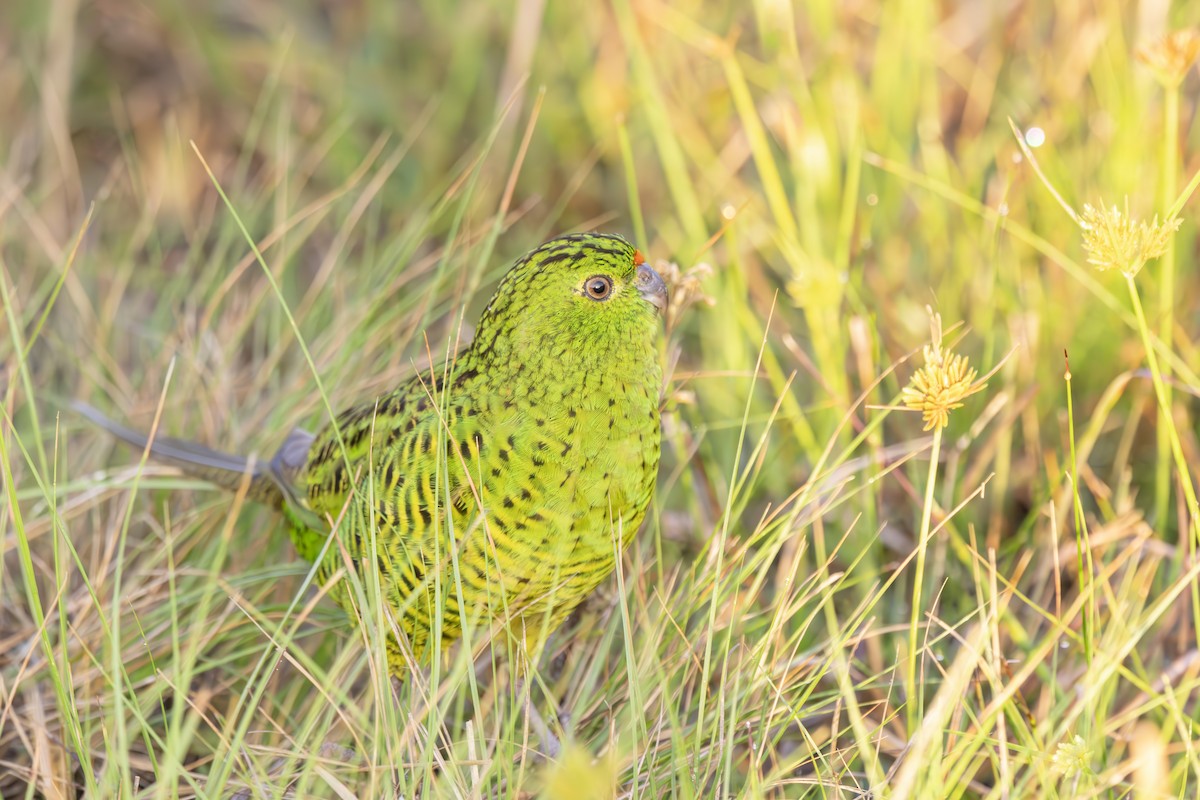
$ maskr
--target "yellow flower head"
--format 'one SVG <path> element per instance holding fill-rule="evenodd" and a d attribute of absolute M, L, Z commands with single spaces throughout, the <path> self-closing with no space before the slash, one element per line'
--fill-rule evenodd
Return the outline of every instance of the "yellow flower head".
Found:
<path fill-rule="evenodd" d="M 568 744 L 558 760 L 545 766 L 541 776 L 543 800 L 608 800 L 617 796 L 618 765 L 612 755 L 595 761 L 588 752 L 578 744 Z"/>
<path fill-rule="evenodd" d="M 1052 758 L 1052 762 L 1056 770 L 1066 777 L 1073 777 L 1080 774 L 1087 774 L 1090 770 L 1090 752 L 1086 742 L 1081 735 L 1076 734 L 1071 740 L 1059 743 Z"/>
<path fill-rule="evenodd" d="M 1157 217 L 1150 223 L 1132 218 L 1127 209 L 1123 212 L 1115 206 L 1097 208 L 1086 204 L 1080 217 L 1084 247 L 1088 254 L 1088 261 L 1102 271 L 1112 268 L 1120 269 L 1126 276 L 1134 277 L 1148 261 L 1162 255 L 1182 221 L 1177 217 L 1160 224 Z"/>
<path fill-rule="evenodd" d="M 1169 33 L 1154 41 L 1141 45 L 1135 52 L 1136 58 L 1150 69 L 1158 81 L 1166 88 L 1177 88 L 1185 77 L 1188 71 L 1200 55 L 1200 33 L 1193 29 L 1184 29 Z"/>
<path fill-rule="evenodd" d="M 902 401 L 909 409 L 921 411 L 926 431 L 947 426 L 950 411 L 962 407 L 964 399 L 984 388 L 986 383 L 976 383 L 977 371 L 970 367 L 966 357 L 941 349 L 942 332 L 940 315 L 928 308 L 931 320 L 931 344 L 924 347 L 923 353 L 925 365 L 916 371 L 902 392 Z"/>

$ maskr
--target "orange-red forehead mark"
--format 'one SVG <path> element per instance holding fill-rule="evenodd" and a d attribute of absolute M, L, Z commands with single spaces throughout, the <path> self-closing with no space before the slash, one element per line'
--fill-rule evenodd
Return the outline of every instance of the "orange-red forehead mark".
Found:
<path fill-rule="evenodd" d="M 635 250 L 633 257 L 633 262 L 635 266 L 641 265 L 645 262 L 645 258 L 640 250 Z"/>

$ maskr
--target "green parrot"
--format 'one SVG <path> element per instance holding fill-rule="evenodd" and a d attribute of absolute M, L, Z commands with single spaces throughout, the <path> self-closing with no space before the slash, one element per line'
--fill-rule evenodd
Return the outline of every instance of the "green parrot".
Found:
<path fill-rule="evenodd" d="M 386 643 L 390 671 L 399 678 L 427 662 L 434 637 L 452 643 L 468 620 L 511 635 L 530 654 L 612 570 L 643 519 L 654 489 L 659 463 L 661 370 L 656 342 L 668 289 L 639 251 L 618 235 L 576 234 L 553 239 L 518 259 L 503 278 L 482 315 L 471 345 L 437 369 L 416 375 L 384 395 L 346 410 L 317 435 L 295 430 L 268 463 L 258 463 L 177 439 L 155 438 L 150 455 L 228 490 L 245 487 L 249 497 L 282 511 L 300 556 L 318 563 L 318 580 L 324 582 L 347 562 L 365 583 L 375 571 L 396 624 Z M 80 410 L 117 437 L 143 448 L 148 438 L 84 407 Z M 330 592 L 352 615 L 357 612 L 344 580 Z"/>

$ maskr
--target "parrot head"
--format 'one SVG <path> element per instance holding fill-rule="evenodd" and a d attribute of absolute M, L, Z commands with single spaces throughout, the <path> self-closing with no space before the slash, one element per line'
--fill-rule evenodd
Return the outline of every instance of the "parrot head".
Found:
<path fill-rule="evenodd" d="M 489 348 L 508 357 L 559 359 L 562 367 L 615 368 L 658 356 L 654 345 L 660 326 L 659 315 L 667 310 L 668 290 L 661 276 L 645 262 L 644 256 L 621 236 L 589 233 L 568 235 L 548 241 L 517 261 L 502 280 L 483 315 L 476 336 L 476 347 Z"/>

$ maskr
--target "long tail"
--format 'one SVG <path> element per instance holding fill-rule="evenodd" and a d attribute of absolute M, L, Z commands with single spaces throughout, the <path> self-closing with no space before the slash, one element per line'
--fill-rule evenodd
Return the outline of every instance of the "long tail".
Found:
<path fill-rule="evenodd" d="M 89 405 L 78 402 L 72 404 L 73 409 L 116 438 L 138 449 L 145 449 L 149 442 L 149 453 L 155 460 L 178 467 L 188 474 L 230 491 L 238 492 L 249 477 L 247 496 L 266 505 L 280 509 L 296 501 L 296 480 L 304 469 L 313 435 L 300 429 L 293 430 L 270 461 L 252 463 L 249 458 L 217 451 L 191 441 L 156 436 L 152 442 L 145 434 L 114 422 Z"/>

